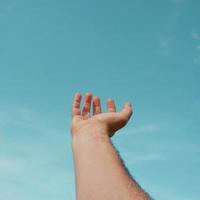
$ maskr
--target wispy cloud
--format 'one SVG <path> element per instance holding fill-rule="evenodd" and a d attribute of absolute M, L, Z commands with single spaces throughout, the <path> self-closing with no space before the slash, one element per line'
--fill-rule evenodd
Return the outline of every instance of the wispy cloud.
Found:
<path fill-rule="evenodd" d="M 200 51 L 200 43 L 197 47 L 197 50 Z"/>
<path fill-rule="evenodd" d="M 196 40 L 200 40 L 200 35 L 199 31 L 192 31 L 191 34 L 192 39 Z"/>
<path fill-rule="evenodd" d="M 150 123 L 148 124 L 144 124 L 139 126 L 131 127 L 124 128 L 121 132 L 124 132 L 122 133 L 120 133 L 116 138 L 116 144 L 120 144 L 119 149 L 122 154 L 122 158 L 129 164 L 132 164 L 144 162 L 151 162 L 164 160 L 165 158 L 162 154 L 156 151 L 153 151 L 152 149 L 149 151 L 146 150 L 148 149 L 141 148 L 137 148 L 137 146 L 133 147 L 132 147 L 138 138 L 142 138 L 147 136 L 149 134 L 157 134 L 161 129 L 161 125 L 157 123 Z M 131 140 L 135 141 L 130 143 L 127 140 L 127 137 L 131 138 L 129 139 Z M 137 139 L 135 138 L 134 140 L 134 138 L 137 134 L 138 135 Z M 119 136 L 122 135 L 123 134 L 123 136 L 123 138 Z M 126 137 L 124 137 L 124 136 L 128 136 Z M 126 142 L 126 144 L 123 143 Z"/>
<path fill-rule="evenodd" d="M 161 54 L 167 56 L 171 55 L 171 54 L 173 50 L 173 44 L 172 37 L 168 36 L 166 36 L 162 35 L 158 40 L 159 49 Z"/>
<path fill-rule="evenodd" d="M 167 158 L 162 155 L 158 153 L 144 152 L 146 153 L 136 152 L 127 151 L 123 153 L 123 156 L 124 160 L 127 160 L 127 163 L 130 164 L 134 164 L 144 162 L 150 162 L 161 161 L 166 159 Z"/>
<path fill-rule="evenodd" d="M 5 173 L 6 172 L 18 172 L 23 169 L 21 163 L 23 162 L 18 160 L 17 160 L 14 158 L 8 157 L 4 157 L 0 156 L 0 171 Z"/>
<path fill-rule="evenodd" d="M 153 133 L 154 131 L 154 133 L 158 131 L 159 131 L 160 127 L 158 124 L 147 124 L 145 125 L 133 128 L 134 134 L 149 133 Z"/>
<path fill-rule="evenodd" d="M 198 55 L 194 58 L 193 62 L 194 60 L 194 64 L 200 64 L 200 55 Z"/>
<path fill-rule="evenodd" d="M 12 1 L 14 2 L 6 2 L 6 3 L 3 7 L 1 4 L 0 11 L 0 16 L 4 16 L 4 15 L 8 14 L 14 10 L 19 3 L 20 3 L 22 2 L 18 2 Z"/>
<path fill-rule="evenodd" d="M 8 106 L 0 107 L 0 126 L 1 128 L 7 126 L 17 125 L 22 126 L 29 126 L 35 122 L 38 118 L 38 114 L 39 115 L 41 114 L 30 109 L 26 108 L 16 105 L 10 105 Z"/>
<path fill-rule="evenodd" d="M 196 31 L 193 31 L 190 33 L 191 37 L 196 43 L 195 47 L 196 45 L 196 54 L 193 60 L 194 64 L 200 64 L 200 31 L 194 30 Z"/>
<path fill-rule="evenodd" d="M 140 126 L 128 127 L 123 129 L 121 132 L 124 132 L 124 135 L 130 136 L 128 135 L 144 134 L 155 133 L 159 131 L 160 129 L 160 125 L 155 123 L 148 123 L 150 124 L 145 124 Z"/>
<path fill-rule="evenodd" d="M 179 4 L 184 2 L 186 0 L 170 0 L 173 2 L 171 3 Z"/>
<path fill-rule="evenodd" d="M 159 54 L 160 54 L 163 56 L 170 56 L 174 55 L 176 44 L 176 39 L 174 33 L 177 27 L 178 21 L 180 18 L 185 7 L 185 1 L 183 0 L 171 0 L 169 1 L 168 1 L 170 8 L 168 12 L 168 16 L 167 16 L 165 21 L 163 21 L 163 26 L 161 30 L 157 35 L 156 40 L 157 45 Z"/>
<path fill-rule="evenodd" d="M 17 191 L 24 190 L 29 190 L 29 188 L 34 187 L 37 192 L 42 194 L 46 191 L 47 196 L 58 196 L 62 194 L 65 198 L 68 193 L 72 200 L 73 199 L 74 193 L 74 178 L 71 156 L 71 150 L 69 145 L 67 142 L 67 133 L 63 130 L 57 129 L 46 120 L 52 117 L 50 116 L 45 116 L 45 114 L 40 112 L 36 112 L 30 109 L 14 105 L 8 105 L 0 108 L 0 183 L 0 187 L 4 186 L 4 192 L 0 195 L 5 199 L 23 199 L 27 199 L 27 194 L 11 193 L 10 191 L 17 187 Z M 66 195 L 62 193 L 66 191 Z"/>

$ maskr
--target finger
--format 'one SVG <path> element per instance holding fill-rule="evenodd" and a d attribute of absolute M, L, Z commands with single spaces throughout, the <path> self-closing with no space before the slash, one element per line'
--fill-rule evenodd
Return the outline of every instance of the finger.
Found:
<path fill-rule="evenodd" d="M 107 112 L 116 112 L 116 108 L 115 103 L 113 99 L 108 99 L 107 102 Z"/>
<path fill-rule="evenodd" d="M 124 104 L 122 109 L 120 113 L 123 117 L 125 120 L 126 121 L 128 121 L 130 118 L 133 112 L 132 110 L 132 106 L 131 103 L 128 102 Z"/>
<path fill-rule="evenodd" d="M 84 98 L 84 102 L 82 111 L 82 115 L 85 116 L 89 116 L 90 112 L 91 103 L 92 99 L 92 94 L 88 92 L 88 93 L 85 94 Z"/>
<path fill-rule="evenodd" d="M 82 97 L 80 93 L 78 91 L 74 96 L 74 98 L 72 108 L 72 117 L 76 115 L 80 115 L 81 114 L 80 109 L 81 99 Z"/>
<path fill-rule="evenodd" d="M 96 96 L 94 97 L 93 98 L 93 115 L 95 115 L 101 113 L 101 105 L 100 98 Z"/>

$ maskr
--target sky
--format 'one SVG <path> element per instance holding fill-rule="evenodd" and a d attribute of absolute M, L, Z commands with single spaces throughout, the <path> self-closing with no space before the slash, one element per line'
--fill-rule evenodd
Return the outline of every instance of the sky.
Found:
<path fill-rule="evenodd" d="M 157 0 L 153 1 L 143 0 L 103 0 L 99 1 L 89 0 L 82 1 L 62 0 L 0 0 L 0 200 L 75 200 L 75 188 L 73 164 L 71 145 L 71 137 L 69 129 L 71 119 L 70 114 L 71 104 L 74 93 L 78 91 L 83 94 L 88 91 L 101 97 L 104 111 L 106 98 L 114 98 L 119 111 L 125 101 L 131 101 L 134 107 L 134 114 L 126 127 L 115 134 L 112 140 L 132 175 L 147 192 L 156 200 L 199 200 L 200 170 L 200 25 L 200 0 Z"/>

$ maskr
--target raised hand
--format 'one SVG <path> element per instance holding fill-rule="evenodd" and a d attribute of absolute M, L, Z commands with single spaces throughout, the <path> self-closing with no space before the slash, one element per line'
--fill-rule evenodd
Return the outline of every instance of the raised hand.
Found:
<path fill-rule="evenodd" d="M 125 126 L 130 118 L 132 114 L 132 108 L 130 103 L 125 103 L 121 111 L 117 113 L 114 100 L 110 99 L 107 100 L 107 111 L 103 113 L 101 107 L 100 97 L 94 96 L 90 93 L 86 93 L 84 96 L 84 101 L 82 109 L 80 107 L 81 103 L 81 99 L 82 97 L 80 93 L 76 93 L 74 97 L 72 108 L 72 117 L 73 117 L 71 125 L 71 132 L 73 136 L 81 133 L 83 134 L 87 132 L 88 133 L 97 132 L 102 134 L 106 134 L 107 136 L 112 137 L 116 131 Z M 91 107 L 93 107 L 93 114 L 91 114 L 90 109 L 91 111 Z"/>

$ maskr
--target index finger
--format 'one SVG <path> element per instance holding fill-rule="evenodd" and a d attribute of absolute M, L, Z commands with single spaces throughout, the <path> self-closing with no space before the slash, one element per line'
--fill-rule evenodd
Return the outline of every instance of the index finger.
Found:
<path fill-rule="evenodd" d="M 82 114 L 81 113 L 80 109 L 81 99 L 82 97 L 80 93 L 78 91 L 74 96 L 74 98 L 72 106 L 72 117 L 78 115 Z"/>

